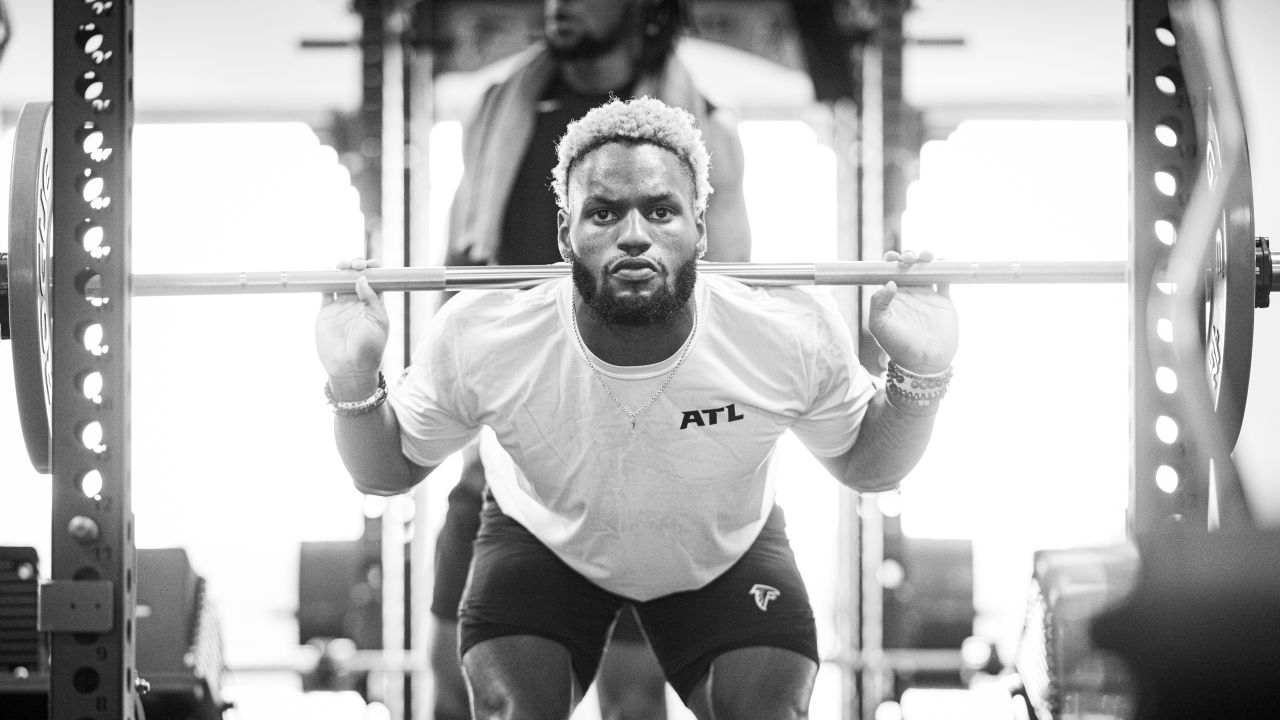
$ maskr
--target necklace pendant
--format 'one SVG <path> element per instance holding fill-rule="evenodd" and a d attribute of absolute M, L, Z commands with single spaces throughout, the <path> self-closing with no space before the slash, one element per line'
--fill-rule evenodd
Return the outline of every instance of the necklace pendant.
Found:
<path fill-rule="evenodd" d="M 575 294 L 571 300 L 571 326 L 583 358 L 595 378 L 605 392 L 617 407 L 629 416 L 632 436 L 636 436 L 638 416 L 654 404 L 667 388 L 689 354 L 698 326 L 698 316 L 695 309 L 691 329 L 678 358 L 661 385 L 635 413 L 613 393 L 600 371 L 592 361 L 590 352 L 582 339 L 577 322 L 577 299 Z"/>

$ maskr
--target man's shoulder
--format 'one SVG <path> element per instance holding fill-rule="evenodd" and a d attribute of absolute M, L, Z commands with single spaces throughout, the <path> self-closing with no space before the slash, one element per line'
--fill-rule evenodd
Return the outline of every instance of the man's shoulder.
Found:
<path fill-rule="evenodd" d="M 803 313 L 810 313 L 822 308 L 834 308 L 829 296 L 808 287 L 796 285 L 784 285 L 774 286 L 749 284 L 728 276 L 714 273 L 701 274 L 708 286 L 709 291 L 717 303 L 724 302 L 727 306 L 760 311 L 777 311 Z"/>
<path fill-rule="evenodd" d="M 547 74 L 554 64 L 542 43 L 536 43 L 475 71 L 487 80 L 481 101 L 486 101 L 509 87 L 518 86 L 529 81 L 531 73 L 540 77 Z"/>
<path fill-rule="evenodd" d="M 441 307 L 440 316 L 443 321 L 470 326 L 489 324 L 503 325 L 521 320 L 534 319 L 542 316 L 553 317 L 555 312 L 556 289 L 560 281 L 554 280 L 525 289 L 461 290 Z"/>
<path fill-rule="evenodd" d="M 833 297 L 826 291 L 806 286 L 768 286 L 750 285 L 728 277 L 708 274 L 706 278 L 715 322 L 757 339 L 766 338 L 786 346 L 819 346 L 848 331 L 844 317 Z"/>

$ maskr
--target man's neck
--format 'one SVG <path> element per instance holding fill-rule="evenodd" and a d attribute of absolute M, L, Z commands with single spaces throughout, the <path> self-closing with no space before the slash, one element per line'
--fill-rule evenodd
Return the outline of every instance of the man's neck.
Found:
<path fill-rule="evenodd" d="M 575 290 L 576 323 L 581 340 L 595 356 L 608 363 L 619 366 L 636 366 L 657 363 L 675 355 L 684 344 L 692 330 L 696 309 L 692 297 L 682 309 L 670 318 L 651 325 L 637 326 L 606 323 L 577 295 Z"/>
<path fill-rule="evenodd" d="M 560 78 L 569 88 L 579 93 L 603 93 L 629 89 L 636 79 L 637 72 L 635 55 L 627 47 L 619 47 L 601 56 L 590 58 L 561 61 L 559 67 Z"/>

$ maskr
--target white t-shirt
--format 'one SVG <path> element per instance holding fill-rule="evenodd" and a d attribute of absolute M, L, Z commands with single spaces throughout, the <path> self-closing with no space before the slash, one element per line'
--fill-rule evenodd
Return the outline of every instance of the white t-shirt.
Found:
<path fill-rule="evenodd" d="M 768 468 L 777 439 L 789 428 L 816 456 L 836 456 L 851 448 L 877 384 L 856 360 L 849 332 L 833 302 L 825 295 L 796 287 L 754 288 L 722 276 L 703 274 L 694 289 L 698 322 L 684 361 L 658 399 L 632 423 L 591 372 L 572 327 L 572 281 L 567 277 L 526 290 L 461 292 L 438 313 L 390 399 L 401 427 L 403 452 L 413 463 L 436 466 L 487 426 L 504 452 L 483 451 L 488 483 L 500 507 L 581 574 L 611 592 L 640 601 L 701 587 L 731 566 L 753 542 L 774 502 L 774 479 Z M 680 351 L 653 366 L 620 367 L 591 358 L 615 396 L 635 411 L 661 387 L 680 355 Z"/>

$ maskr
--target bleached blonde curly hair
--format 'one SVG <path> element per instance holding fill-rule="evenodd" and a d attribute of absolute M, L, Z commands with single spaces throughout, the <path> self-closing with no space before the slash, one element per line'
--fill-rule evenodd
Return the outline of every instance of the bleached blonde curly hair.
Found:
<path fill-rule="evenodd" d="M 568 177 L 576 162 L 594 150 L 612 142 L 653 144 L 674 153 L 689 172 L 694 186 L 694 211 L 704 211 L 713 189 L 709 180 L 710 158 L 701 133 L 692 114 L 682 108 L 670 106 L 657 99 L 645 96 L 626 101 L 615 98 L 595 108 L 569 124 L 564 135 L 557 143 L 558 162 L 553 171 L 553 187 L 559 207 L 568 213 Z"/>

